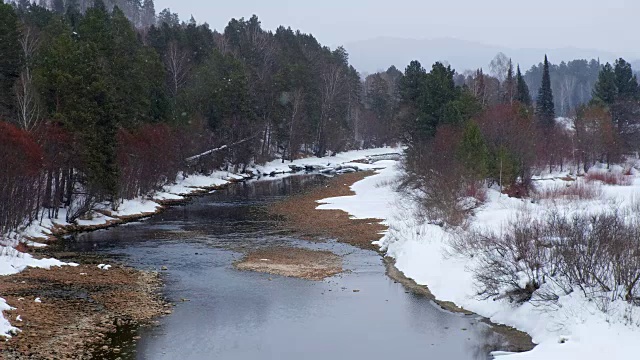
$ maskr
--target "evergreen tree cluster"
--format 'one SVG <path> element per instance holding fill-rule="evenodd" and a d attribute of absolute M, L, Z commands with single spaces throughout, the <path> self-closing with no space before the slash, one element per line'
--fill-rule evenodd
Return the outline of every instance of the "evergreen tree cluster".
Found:
<path fill-rule="evenodd" d="M 591 105 L 593 107 L 602 106 L 606 108 L 610 114 L 616 133 L 620 140 L 619 146 L 625 152 L 636 151 L 640 148 L 640 119 L 638 115 L 640 114 L 640 87 L 636 75 L 634 74 L 630 63 L 621 58 L 612 65 L 608 63 L 604 65 L 598 76 L 598 80 L 593 90 L 593 94 L 594 100 Z"/>

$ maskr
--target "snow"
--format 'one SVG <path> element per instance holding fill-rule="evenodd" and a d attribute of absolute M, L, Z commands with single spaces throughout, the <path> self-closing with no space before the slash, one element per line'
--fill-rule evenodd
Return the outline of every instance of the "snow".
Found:
<path fill-rule="evenodd" d="M 377 148 L 373 149 L 349 151 L 332 156 L 320 158 L 314 157 L 294 160 L 292 163 L 288 161 L 284 163 L 280 160 L 275 160 L 264 165 L 255 167 L 256 170 L 263 174 L 278 173 L 286 173 L 291 171 L 289 165 L 302 166 L 320 166 L 330 168 L 334 168 L 340 165 L 345 166 L 355 166 L 362 170 L 369 170 L 378 168 L 381 166 L 374 166 L 367 164 L 357 163 L 353 163 L 353 161 L 364 159 L 370 156 L 374 156 L 389 153 L 402 153 L 402 148 L 396 147 L 389 147 L 385 148 Z"/>
<path fill-rule="evenodd" d="M 117 211 L 113 213 L 119 217 L 135 215 L 151 213 L 155 213 L 161 205 L 155 202 L 143 199 L 135 199 L 131 200 L 126 200 L 119 206 Z"/>
<path fill-rule="evenodd" d="M 384 169 L 376 171 L 376 176 L 368 177 L 354 184 L 351 188 L 357 195 L 353 196 L 337 197 L 320 200 L 318 209 L 328 210 L 335 209 L 343 210 L 351 214 L 353 218 L 364 219 L 374 218 L 377 219 L 386 219 L 388 216 L 388 204 L 393 200 L 395 193 L 391 187 L 385 185 L 396 178 L 396 172 L 393 166 L 396 161 L 385 160 L 374 163 L 376 167 L 383 167 Z"/>
<path fill-rule="evenodd" d="M 492 355 L 501 360 L 520 359 L 569 360 L 612 359 L 635 358 L 640 351 L 640 308 L 632 307 L 624 302 L 614 302 L 606 314 L 599 310 L 596 303 L 577 291 L 569 295 L 561 297 L 556 307 L 533 306 L 530 302 L 517 307 L 506 302 L 480 299 L 475 296 L 475 286 L 472 272 L 473 260 L 454 253 L 449 245 L 450 231 L 442 227 L 418 221 L 414 215 L 417 210 L 413 204 L 399 193 L 393 192 L 393 180 L 401 173 L 393 161 L 380 161 L 374 165 L 385 167 L 374 175 L 352 185 L 355 195 L 320 200 L 318 209 L 340 209 L 346 211 L 354 218 L 378 218 L 388 225 L 389 229 L 377 244 L 390 256 L 396 259 L 396 267 L 419 284 L 426 285 L 438 299 L 453 302 L 457 305 L 491 319 L 495 323 L 505 324 L 529 333 L 537 345 L 532 351 L 518 354 L 503 352 L 497 352 Z M 594 212 L 609 208 L 632 205 L 640 191 L 640 178 L 636 177 L 632 186 L 614 186 L 602 185 L 602 198 L 587 200 L 570 200 L 566 199 L 542 200 L 535 204 L 528 200 L 509 198 L 492 189 L 488 190 L 488 200 L 470 220 L 471 229 L 498 229 L 523 211 L 532 216 L 542 216 L 552 207 L 566 213 L 579 211 Z M 561 179 L 570 174 L 566 172 L 561 174 L 546 174 L 535 179 L 539 189 L 556 186 L 566 186 L 570 183 Z"/>

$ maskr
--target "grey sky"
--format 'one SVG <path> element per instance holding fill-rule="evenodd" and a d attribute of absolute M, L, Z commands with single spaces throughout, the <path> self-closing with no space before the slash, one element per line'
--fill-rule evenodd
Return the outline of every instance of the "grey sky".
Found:
<path fill-rule="evenodd" d="M 301 0 L 239 0 L 213 1 L 191 0 L 156 0 L 156 9 L 170 8 L 186 20 L 192 13 L 199 22 L 207 22 L 215 29 L 222 30 L 231 17 L 249 17 L 254 13 L 258 15 L 266 29 L 273 29 L 282 23 L 313 34 L 324 44 L 333 46 L 350 42 L 383 36 L 413 38 L 451 37 L 510 47 L 526 47 L 549 48 L 570 46 L 636 54 L 637 38 L 640 33 L 640 1 L 630 0 L 453 0 L 430 1 L 410 0 L 326 0 L 307 1 Z"/>

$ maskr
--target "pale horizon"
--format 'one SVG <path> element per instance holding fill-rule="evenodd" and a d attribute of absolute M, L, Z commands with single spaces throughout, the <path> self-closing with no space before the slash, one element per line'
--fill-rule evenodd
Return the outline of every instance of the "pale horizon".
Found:
<path fill-rule="evenodd" d="M 259 17 L 265 29 L 273 30 L 282 25 L 313 34 L 320 42 L 331 47 L 383 37 L 409 39 L 431 39 L 450 38 L 499 47 L 518 49 L 556 49 L 563 48 L 590 49 L 639 58 L 640 52 L 631 48 L 640 29 L 637 17 L 640 12 L 640 2 L 624 0 L 610 0 L 604 5 L 597 0 L 565 1 L 539 0 L 534 3 L 521 4 L 503 0 L 495 0 L 488 4 L 470 0 L 452 0 L 446 3 L 414 0 L 396 0 L 392 6 L 380 0 L 353 0 L 348 2 L 333 0 L 312 3 L 288 0 L 282 0 L 276 4 L 253 0 L 247 0 L 239 2 L 209 3 L 193 0 L 156 0 L 156 11 L 168 8 L 179 14 L 181 19 L 186 21 L 193 15 L 197 22 L 206 22 L 214 29 L 222 31 L 231 18 L 249 18 L 254 14 Z"/>

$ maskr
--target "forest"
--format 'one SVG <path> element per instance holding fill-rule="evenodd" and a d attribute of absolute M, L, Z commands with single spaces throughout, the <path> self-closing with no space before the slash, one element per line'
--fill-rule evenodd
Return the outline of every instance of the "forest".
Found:
<path fill-rule="evenodd" d="M 210 29 L 208 24 L 198 24 L 193 17 L 186 23 L 168 9 L 156 13 L 153 1 L 56 0 L 37 4 L 24 0 L 0 5 L 0 122 L 0 233 L 8 233 L 42 217 L 57 217 L 60 208 L 66 208 L 69 223 L 88 213 L 98 203 L 107 203 L 116 210 L 122 200 L 145 196 L 176 180 L 177 174 L 207 173 L 220 168 L 243 172 L 249 165 L 275 159 L 290 160 L 306 156 L 327 156 L 346 150 L 402 143 L 407 147 L 405 188 L 420 189 L 425 207 L 455 222 L 471 208 L 459 199 L 482 195 L 483 186 L 497 184 L 512 196 L 526 196 L 532 189 L 531 177 L 542 168 L 563 168 L 572 164 L 586 172 L 597 161 L 610 164 L 639 149 L 636 115 L 640 109 L 638 83 L 629 63 L 622 59 L 610 64 L 581 60 L 554 65 L 546 60 L 526 72 L 501 53 L 491 62 L 489 74 L 481 69 L 459 73 L 439 62 L 428 70 L 415 60 L 402 71 L 396 68 L 363 77 L 349 64 L 346 49 L 324 47 L 311 35 L 282 26 L 271 32 L 262 28 L 258 18 L 232 19 L 221 33 Z M 570 122 L 557 123 L 556 115 L 570 116 Z"/>
<path fill-rule="evenodd" d="M 153 1 L 54 1 L 37 4 L 24 1 L 0 4 L 0 118 L 0 177 L 0 233 L 6 233 L 39 218 L 56 216 L 61 207 L 67 207 L 67 221 L 71 222 L 90 211 L 96 203 L 109 203 L 115 210 L 121 200 L 143 196 L 175 180 L 177 174 L 204 173 L 224 167 L 240 172 L 252 163 L 279 158 L 284 160 L 311 155 L 323 156 L 344 150 L 381 143 L 387 135 L 379 126 L 370 126 L 359 113 L 364 109 L 360 76 L 348 62 L 348 55 L 343 48 L 331 49 L 322 45 L 311 35 L 280 26 L 275 32 L 263 30 L 257 17 L 231 20 L 221 34 L 195 21 L 181 22 L 177 14 L 164 9 L 156 17 Z M 220 147 L 226 148 L 206 156 L 195 155 Z"/>

